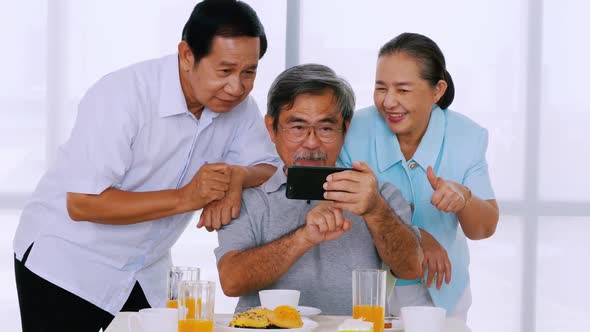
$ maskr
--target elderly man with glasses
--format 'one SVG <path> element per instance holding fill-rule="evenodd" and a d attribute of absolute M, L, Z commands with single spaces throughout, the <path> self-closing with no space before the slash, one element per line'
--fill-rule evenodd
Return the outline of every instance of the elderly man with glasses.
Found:
<path fill-rule="evenodd" d="M 296 289 L 301 291 L 300 304 L 321 309 L 324 314 L 350 315 L 352 311 L 351 283 L 353 269 L 376 269 L 385 264 L 394 275 L 403 278 L 418 278 L 421 268 L 422 254 L 417 231 L 410 226 L 411 209 L 398 189 L 387 183 L 378 183 L 372 170 L 363 162 L 353 163 L 353 169 L 331 174 L 324 185 L 326 192 L 324 201 L 291 200 L 286 198 L 285 189 L 287 167 L 293 165 L 334 166 L 341 150 L 354 107 L 354 95 L 348 83 L 326 66 L 308 64 L 290 68 L 277 77 L 269 91 L 267 114 L 265 118 L 266 127 L 284 164 L 263 186 L 243 191 L 241 214 L 238 218 L 218 232 L 219 246 L 215 251 L 220 279 L 224 293 L 229 296 L 240 296 L 238 309 L 260 306 L 257 291 L 261 289 Z"/>

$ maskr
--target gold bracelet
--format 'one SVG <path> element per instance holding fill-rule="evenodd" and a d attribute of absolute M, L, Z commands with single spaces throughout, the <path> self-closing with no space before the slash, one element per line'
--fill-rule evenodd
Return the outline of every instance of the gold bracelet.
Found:
<path fill-rule="evenodd" d="M 462 209 L 461 210 L 465 209 L 471 202 L 473 197 L 471 190 L 468 187 L 464 186 L 467 189 L 468 193 L 468 197 L 465 201 L 465 203 Z"/>

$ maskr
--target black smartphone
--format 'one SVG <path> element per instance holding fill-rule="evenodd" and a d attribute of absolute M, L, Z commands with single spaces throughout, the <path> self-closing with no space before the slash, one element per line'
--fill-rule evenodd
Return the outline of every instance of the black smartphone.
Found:
<path fill-rule="evenodd" d="M 326 181 L 327 176 L 333 173 L 348 170 L 354 170 L 351 168 L 333 167 L 311 166 L 289 166 L 287 172 L 287 180 L 286 197 L 290 199 L 313 200 L 325 200 L 323 185 Z"/>

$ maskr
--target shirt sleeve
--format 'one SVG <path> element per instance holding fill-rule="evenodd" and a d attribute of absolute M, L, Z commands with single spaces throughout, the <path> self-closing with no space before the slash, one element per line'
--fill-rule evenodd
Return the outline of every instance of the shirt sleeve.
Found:
<path fill-rule="evenodd" d="M 104 82 L 104 78 L 87 92 L 79 104 L 77 117 L 70 138 L 60 150 L 58 161 L 64 173 L 64 188 L 66 192 L 93 194 L 99 194 L 108 188 L 115 187 L 121 183 L 132 161 L 132 143 L 137 131 L 138 123 L 133 119 L 128 95 L 125 97 L 123 90 L 115 84 Z"/>
<path fill-rule="evenodd" d="M 232 141 L 227 153 L 226 162 L 233 165 L 252 166 L 263 163 L 279 166 L 281 162 L 277 155 L 275 147 L 271 140 L 264 124 L 263 119 L 253 98 L 250 97 L 246 102 L 244 116 L 239 119 L 240 123 L 238 124 L 237 131 Z"/>
<path fill-rule="evenodd" d="M 484 200 L 495 199 L 495 195 L 492 187 L 488 170 L 488 166 L 486 158 L 486 154 L 488 142 L 488 133 L 486 129 L 482 129 L 478 142 L 473 161 L 470 167 L 468 168 L 463 180 L 463 184 L 471 190 L 472 194 Z"/>
<path fill-rule="evenodd" d="M 394 212 L 402 221 L 402 222 L 410 227 L 418 238 L 421 238 L 420 233 L 418 227 L 412 225 L 411 222 L 412 216 L 412 212 L 409 203 L 405 199 L 401 191 L 396 187 L 392 184 L 387 182 L 382 182 L 380 191 L 383 197 L 387 202 Z"/>
<path fill-rule="evenodd" d="M 223 226 L 220 230 L 217 231 L 218 241 L 218 246 L 214 251 L 215 257 L 216 255 L 217 264 L 225 254 L 231 251 L 240 250 L 240 251 L 250 249 L 257 246 L 259 236 L 255 234 L 256 230 L 253 226 L 253 218 L 257 218 L 254 212 L 249 212 L 252 210 L 247 202 L 247 197 L 244 197 L 242 201 L 242 206 L 239 217 L 233 220 L 227 225 Z M 245 191 L 244 196 L 249 196 Z"/>

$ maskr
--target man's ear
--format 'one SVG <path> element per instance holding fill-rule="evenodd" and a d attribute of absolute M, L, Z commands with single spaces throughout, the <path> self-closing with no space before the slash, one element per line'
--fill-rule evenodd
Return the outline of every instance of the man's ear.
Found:
<path fill-rule="evenodd" d="M 264 119 L 265 121 L 266 128 L 273 143 L 275 143 L 276 133 L 276 132 L 273 126 L 274 119 L 269 115 L 267 114 Z"/>
<path fill-rule="evenodd" d="M 179 66 L 181 71 L 190 71 L 193 67 L 195 63 L 195 61 L 194 56 L 190 47 L 186 41 L 181 41 L 178 45 L 179 62 Z"/>
<path fill-rule="evenodd" d="M 351 120 L 348 120 L 344 122 L 344 124 L 346 131 L 345 130 L 344 135 L 345 137 L 348 132 L 350 126 Z"/>

